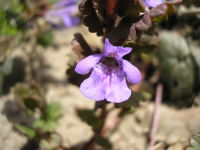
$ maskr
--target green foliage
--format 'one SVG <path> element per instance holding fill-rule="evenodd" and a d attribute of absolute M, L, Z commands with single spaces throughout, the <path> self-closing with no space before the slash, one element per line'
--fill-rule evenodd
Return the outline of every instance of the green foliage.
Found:
<path fill-rule="evenodd" d="M 41 107 L 42 99 L 40 91 L 38 91 L 37 86 L 31 85 L 33 86 L 31 86 L 24 84 L 18 84 L 14 89 L 15 98 L 19 105 L 24 109 L 30 114 L 35 114 L 33 113 L 37 110 L 36 109 Z"/>
<path fill-rule="evenodd" d="M 200 150 L 200 134 L 195 135 L 190 141 L 191 145 L 192 146 L 186 149 L 188 150 Z"/>
<path fill-rule="evenodd" d="M 42 139 L 40 142 L 40 149 L 49 150 L 58 150 L 58 148 L 61 143 L 61 138 L 60 140 L 61 137 L 56 134 L 52 134 L 49 139 Z"/>
<path fill-rule="evenodd" d="M 35 127 L 33 128 L 35 128 L 41 132 L 45 133 L 46 132 L 50 132 L 54 131 L 54 130 L 57 126 L 57 120 L 47 120 L 39 119 L 37 120 L 36 120 L 33 126 Z"/>
<path fill-rule="evenodd" d="M 12 2 L 2 1 L 0 4 L 0 33 L 1 35 L 9 37 L 10 36 L 14 36 L 19 33 L 19 29 L 23 29 L 24 32 L 25 22 L 22 16 L 21 16 L 23 8 L 22 7 L 18 1 Z M 23 24 L 23 28 L 22 26 Z"/>
<path fill-rule="evenodd" d="M 129 108 L 138 106 L 139 102 L 149 100 L 151 98 L 151 94 L 147 92 L 134 92 L 128 101 L 123 102 L 119 104 L 117 104 L 118 107 Z"/>
<path fill-rule="evenodd" d="M 112 149 L 112 145 L 110 141 L 109 140 L 109 139 L 103 137 L 97 136 L 95 139 L 96 143 L 101 146 L 105 149 L 109 150 Z"/>
<path fill-rule="evenodd" d="M 47 30 L 42 32 L 38 34 L 40 35 L 37 37 L 37 44 L 41 45 L 41 46 L 45 47 L 49 46 L 53 44 L 53 35 L 51 30 Z"/>
<path fill-rule="evenodd" d="M 17 129 L 28 136 L 30 138 L 36 138 L 36 137 L 41 135 L 42 134 L 52 133 L 55 129 L 57 126 L 59 117 L 61 116 L 62 111 L 61 106 L 60 104 L 56 102 L 51 102 L 53 103 L 46 104 L 45 100 L 38 86 L 34 84 L 32 85 L 18 84 L 14 89 L 15 98 L 18 103 L 30 116 L 31 117 L 33 117 L 33 123 L 29 126 L 27 126 L 17 125 Z M 39 116 L 35 117 L 36 113 L 40 113 L 36 115 Z"/>
<path fill-rule="evenodd" d="M 167 87 L 169 91 L 170 97 L 173 99 L 180 99 L 185 98 L 192 94 L 195 80 L 194 78 L 195 74 L 195 72 L 193 68 L 193 62 L 191 58 L 191 52 L 187 43 L 185 39 L 179 35 L 174 33 L 169 33 L 165 32 L 160 35 L 159 49 L 158 54 L 158 58 L 160 63 L 160 67 L 162 72 L 161 76 L 163 81 Z"/>
<path fill-rule="evenodd" d="M 21 132 L 26 135 L 30 138 L 34 138 L 36 136 L 36 132 L 32 129 L 26 126 L 20 125 L 16 125 L 16 128 Z"/>
<path fill-rule="evenodd" d="M 137 108 L 139 104 L 139 102 L 146 101 L 151 99 L 151 94 L 147 92 L 134 92 L 134 94 L 132 94 L 129 100 L 118 104 L 115 104 L 116 107 L 118 107 L 122 108 L 122 110 L 120 114 L 118 115 L 122 117 L 123 116 L 127 114 L 133 113 Z"/>
<path fill-rule="evenodd" d="M 15 25 L 8 22 L 7 17 L 6 19 L 6 14 L 4 10 L 0 8 L 0 33 L 1 35 L 12 36 L 17 34 L 17 30 Z"/>
<path fill-rule="evenodd" d="M 49 104 L 45 107 L 43 112 L 42 113 L 41 117 L 37 120 L 35 121 L 34 126 L 37 130 L 38 129 L 43 132 L 52 132 L 57 126 L 57 122 L 59 118 L 61 115 L 61 105 L 58 103 L 54 102 Z"/>
<path fill-rule="evenodd" d="M 61 109 L 62 111 L 61 106 L 59 103 L 55 102 L 52 103 L 48 104 L 48 105 L 45 109 L 44 114 L 43 112 L 42 118 L 50 120 L 56 120 L 60 117 L 61 113 Z"/>
<path fill-rule="evenodd" d="M 78 110 L 78 114 L 82 121 L 86 122 L 86 123 L 92 127 L 94 131 L 98 130 L 101 124 L 101 121 L 95 113 L 95 111 L 87 109 L 82 109 L 84 110 Z"/>

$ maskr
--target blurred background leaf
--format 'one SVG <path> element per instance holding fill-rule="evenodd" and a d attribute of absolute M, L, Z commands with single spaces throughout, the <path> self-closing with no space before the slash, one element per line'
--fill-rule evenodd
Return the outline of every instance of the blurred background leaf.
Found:
<path fill-rule="evenodd" d="M 35 138 L 36 134 L 36 132 L 32 129 L 26 126 L 20 125 L 16 125 L 16 128 L 21 132 L 30 138 Z"/>
<path fill-rule="evenodd" d="M 37 38 L 37 44 L 41 45 L 41 46 L 45 47 L 49 46 L 53 44 L 53 35 L 52 30 L 47 30 L 45 31 L 44 31 L 40 33 L 39 34 Z"/>
<path fill-rule="evenodd" d="M 97 144 L 104 148 L 105 150 L 109 150 L 112 149 L 112 145 L 110 141 L 108 141 L 110 140 L 104 137 L 96 136 L 95 140 Z"/>
<path fill-rule="evenodd" d="M 61 105 L 58 103 L 55 102 L 48 104 L 44 109 L 42 113 L 40 118 L 39 119 L 35 121 L 34 126 L 33 124 L 34 128 L 35 128 L 41 131 L 42 132 L 50 132 L 54 131 L 57 126 L 57 122 L 62 113 Z"/>
<path fill-rule="evenodd" d="M 94 131 L 98 130 L 101 124 L 101 121 L 95 113 L 95 111 L 93 110 L 87 109 L 83 109 L 81 110 L 77 110 L 77 112 L 82 121 L 86 122 L 87 124 L 91 126 Z"/>
<path fill-rule="evenodd" d="M 195 135 L 193 138 L 192 137 L 190 141 L 191 147 L 187 148 L 187 150 L 199 150 L 200 148 L 200 134 Z"/>
<path fill-rule="evenodd" d="M 161 73 L 161 77 L 163 82 L 166 86 L 169 91 L 168 93 L 171 99 L 175 99 L 177 100 L 186 98 L 192 94 L 194 86 L 195 80 L 195 75 L 194 64 L 191 58 L 191 51 L 185 39 L 178 34 L 176 33 L 164 32 L 160 34 L 160 39 L 159 44 L 158 57 L 160 65 Z"/>

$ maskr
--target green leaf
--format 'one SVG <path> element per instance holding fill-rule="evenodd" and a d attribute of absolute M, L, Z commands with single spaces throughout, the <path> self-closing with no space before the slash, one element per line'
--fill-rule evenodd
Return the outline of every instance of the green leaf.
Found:
<path fill-rule="evenodd" d="M 38 92 L 38 88 L 30 85 L 24 84 L 17 84 L 14 89 L 15 98 L 16 100 L 22 108 L 26 110 L 28 113 L 32 115 L 35 111 L 38 107 L 39 109 L 42 104 L 42 98 L 39 91 Z"/>
<path fill-rule="evenodd" d="M 41 131 L 39 132 L 50 132 L 54 131 L 57 126 L 57 121 L 47 120 L 48 121 L 41 119 L 37 119 L 39 120 L 36 120 L 33 126 L 35 126 L 33 127 L 37 129 Z"/>
<path fill-rule="evenodd" d="M 186 149 L 188 150 L 200 150 L 200 134 L 195 135 L 190 141 L 191 145 L 192 146 Z"/>
<path fill-rule="evenodd" d="M 86 122 L 88 125 L 92 126 L 92 127 L 95 132 L 98 128 L 99 129 L 101 122 L 101 121 L 97 116 L 93 110 L 85 109 L 81 110 L 78 110 L 77 112 L 82 121 Z"/>
<path fill-rule="evenodd" d="M 28 98 L 25 98 L 24 97 L 23 102 L 25 106 L 30 112 L 31 113 L 35 112 L 35 111 L 39 106 L 39 105 L 38 101 L 31 97 L 26 97 Z"/>
<path fill-rule="evenodd" d="M 60 136 L 56 134 L 52 134 L 47 138 L 49 139 L 42 139 L 40 142 L 40 149 L 45 150 L 58 150 L 58 147 L 62 144 L 62 140 Z"/>
<path fill-rule="evenodd" d="M 176 99 L 177 100 L 189 97 L 192 93 L 195 79 L 194 80 L 195 73 L 192 59 L 191 58 L 191 52 L 187 43 L 185 39 L 181 36 L 176 33 L 164 32 L 160 34 L 160 38 L 159 45 L 158 56 L 161 72 L 161 76 L 162 80 L 165 84 L 169 92 L 168 95 L 169 93 L 170 98 L 174 100 Z"/>
<path fill-rule="evenodd" d="M 122 110 L 119 115 L 120 117 L 124 117 L 122 116 L 135 112 L 135 109 L 136 111 L 138 104 L 139 106 L 139 102 L 149 100 L 151 98 L 151 94 L 147 92 L 134 92 L 136 93 L 132 94 L 128 101 L 123 102 L 118 104 L 115 104 L 116 107 L 122 108 Z"/>
<path fill-rule="evenodd" d="M 103 137 L 97 136 L 95 139 L 96 143 L 104 148 L 108 149 L 108 150 L 112 149 L 112 145 L 110 141 L 109 140 L 109 139 Z"/>
<path fill-rule="evenodd" d="M 26 126 L 20 125 L 16 125 L 16 128 L 21 132 L 26 135 L 30 138 L 34 138 L 36 136 L 36 132 L 32 129 Z"/>
<path fill-rule="evenodd" d="M 45 47 L 49 46 L 53 44 L 53 34 L 51 30 L 46 30 L 48 31 L 45 31 L 41 33 L 40 34 L 37 38 L 37 43 L 42 46 Z"/>
<path fill-rule="evenodd" d="M 136 107 L 139 103 L 141 101 L 145 101 L 150 99 L 151 98 L 151 94 L 147 92 L 134 92 L 136 93 L 132 94 L 129 100 L 116 105 L 119 107 L 127 108 Z"/>
<path fill-rule="evenodd" d="M 60 117 L 62 111 L 61 106 L 59 103 L 53 102 L 55 103 L 52 103 L 48 104 L 48 105 L 45 109 L 40 119 L 36 120 L 34 124 L 34 127 L 38 129 L 43 132 L 50 132 L 54 131 L 57 126 L 57 122 L 59 117 Z"/>
<path fill-rule="evenodd" d="M 60 104 L 56 102 L 55 102 L 48 104 L 48 105 L 45 109 L 44 113 L 42 114 L 42 118 L 46 119 L 47 120 L 53 120 L 53 121 L 58 119 L 61 115 L 62 113 L 62 109 Z"/>

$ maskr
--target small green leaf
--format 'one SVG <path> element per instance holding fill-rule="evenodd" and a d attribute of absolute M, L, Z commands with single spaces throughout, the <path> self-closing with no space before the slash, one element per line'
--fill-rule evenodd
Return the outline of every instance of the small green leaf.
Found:
<path fill-rule="evenodd" d="M 62 109 L 60 104 L 56 102 L 54 102 L 49 104 L 48 104 L 47 108 L 45 110 L 43 116 L 42 114 L 42 118 L 46 119 L 47 120 L 56 120 L 61 116 L 62 112 L 61 109 L 62 111 Z"/>
<path fill-rule="evenodd" d="M 35 110 L 41 106 L 42 104 L 42 99 L 40 93 L 39 93 L 37 88 L 31 87 L 30 85 L 22 84 L 17 84 L 14 89 L 15 98 L 16 100 L 23 109 L 25 109 L 31 116 L 35 111 Z"/>
<path fill-rule="evenodd" d="M 95 139 L 96 143 L 104 148 L 108 149 L 108 150 L 112 149 L 112 145 L 110 141 L 109 140 L 109 139 L 103 137 L 97 136 Z"/>
<path fill-rule="evenodd" d="M 45 47 L 52 45 L 53 41 L 53 34 L 51 30 L 46 30 L 48 31 L 45 31 L 41 33 L 40 34 L 37 38 L 37 43 L 42 46 Z"/>
<path fill-rule="evenodd" d="M 26 135 L 30 138 L 34 138 L 36 136 L 36 132 L 32 129 L 26 126 L 22 125 L 16 125 L 16 128 L 21 132 Z"/>
<path fill-rule="evenodd" d="M 30 113 L 33 113 L 36 109 L 37 107 L 38 109 L 39 105 L 38 101 L 31 97 L 26 97 L 28 98 L 24 98 L 23 101 L 25 106 L 29 111 L 30 109 Z"/>
<path fill-rule="evenodd" d="M 93 110 L 85 109 L 81 110 L 77 110 L 79 111 L 77 112 L 79 116 L 82 120 L 83 121 L 87 123 L 88 125 L 92 126 L 92 127 L 95 132 L 98 128 L 99 129 L 101 122 L 101 121 L 97 116 Z"/>
<path fill-rule="evenodd" d="M 37 122 L 36 120 L 33 126 L 35 126 L 33 127 L 41 131 L 42 132 L 50 132 L 54 131 L 57 126 L 57 121 L 49 120 L 38 119 Z"/>

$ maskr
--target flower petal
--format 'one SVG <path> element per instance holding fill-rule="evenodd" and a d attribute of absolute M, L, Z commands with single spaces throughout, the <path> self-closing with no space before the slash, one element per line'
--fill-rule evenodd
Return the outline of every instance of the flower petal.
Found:
<path fill-rule="evenodd" d="M 63 22 L 65 27 L 70 27 L 74 25 L 73 22 L 73 21 L 72 17 L 67 15 L 63 15 L 62 18 Z"/>
<path fill-rule="evenodd" d="M 117 46 L 117 49 L 118 57 L 121 58 L 126 55 L 130 53 L 132 50 L 133 49 L 129 47 Z"/>
<path fill-rule="evenodd" d="M 111 44 L 107 38 L 106 38 L 105 42 L 104 51 L 104 55 L 110 57 L 121 58 L 125 55 L 126 55 L 132 51 L 132 48 L 120 46 L 115 46 Z"/>
<path fill-rule="evenodd" d="M 80 87 L 81 93 L 88 98 L 96 101 L 100 101 L 105 99 L 105 85 L 107 84 L 105 84 L 108 80 L 108 76 L 106 77 L 104 73 L 103 73 L 101 68 L 95 67 L 93 70 L 91 75 L 90 76 L 90 77 L 83 81 Z"/>
<path fill-rule="evenodd" d="M 53 6 L 58 7 L 67 7 L 71 5 L 76 5 L 77 1 L 75 0 L 62 0 L 58 2 Z"/>
<path fill-rule="evenodd" d="M 134 84 L 138 84 L 140 82 L 141 78 L 141 74 L 137 67 L 136 67 L 126 60 L 123 59 L 122 62 L 123 71 L 125 72 L 127 79 L 130 83 Z"/>
<path fill-rule="evenodd" d="M 114 46 L 110 43 L 108 39 L 106 37 L 104 47 L 104 55 L 107 56 L 108 56 L 112 53 L 116 53 L 117 51 L 116 46 Z"/>
<path fill-rule="evenodd" d="M 89 73 L 90 70 L 101 60 L 102 56 L 101 54 L 93 54 L 95 55 L 91 55 L 81 60 L 76 66 L 75 71 L 80 74 L 84 75 L 88 73 Z"/>
<path fill-rule="evenodd" d="M 110 82 L 107 84 L 106 89 L 106 96 L 105 96 L 107 101 L 115 103 L 120 103 L 124 101 L 128 100 L 131 95 L 131 90 L 128 88 L 125 77 L 125 74 L 123 78 L 118 77 L 117 75 L 113 73 L 110 78 Z"/>
<path fill-rule="evenodd" d="M 145 3 L 147 7 L 156 7 L 156 6 L 161 4 L 165 1 L 161 0 L 146 0 Z"/>

